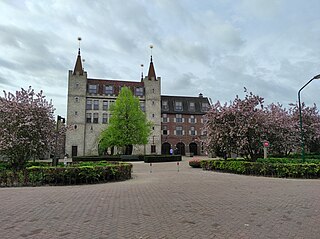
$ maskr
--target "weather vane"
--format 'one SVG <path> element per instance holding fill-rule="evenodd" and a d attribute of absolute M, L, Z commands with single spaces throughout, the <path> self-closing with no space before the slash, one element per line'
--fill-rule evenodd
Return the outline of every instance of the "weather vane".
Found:
<path fill-rule="evenodd" d="M 151 43 L 149 47 L 150 47 L 150 50 L 152 56 L 152 52 L 153 46 Z"/>
<path fill-rule="evenodd" d="M 143 64 L 139 65 L 141 66 L 141 81 L 143 78 L 143 69 L 144 65 Z"/>
<path fill-rule="evenodd" d="M 79 43 L 79 49 L 80 47 L 80 43 L 82 39 L 81 37 L 76 38 L 78 39 Z"/>
<path fill-rule="evenodd" d="M 152 52 L 153 46 L 154 45 L 150 44 L 150 48 L 151 58 L 151 63 L 152 61 Z"/>

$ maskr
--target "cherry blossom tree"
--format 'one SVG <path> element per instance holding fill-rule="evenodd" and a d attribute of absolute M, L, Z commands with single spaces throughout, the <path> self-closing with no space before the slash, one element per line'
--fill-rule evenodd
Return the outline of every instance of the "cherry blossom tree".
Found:
<path fill-rule="evenodd" d="M 43 157 L 53 149 L 56 137 L 55 132 L 55 123 L 53 114 L 54 110 L 52 103 L 47 101 L 42 91 L 36 94 L 30 86 L 27 90 L 22 89 L 14 94 L 12 93 L 8 93 L 4 91 L 4 97 L 0 97 L 0 154 L 8 158 L 11 165 L 14 169 L 21 169 L 25 166 L 27 161 L 31 159 L 38 159 Z"/>
<path fill-rule="evenodd" d="M 265 107 L 263 98 L 253 94 L 245 89 L 246 96 L 241 100 L 237 95 L 234 101 L 229 104 L 222 105 L 218 102 L 212 105 L 211 110 L 207 113 L 205 127 L 208 136 L 206 140 L 206 144 L 208 151 L 217 153 L 226 152 L 239 154 L 254 161 L 262 155 L 263 146 L 262 142 L 266 140 L 270 142 L 269 152 L 275 155 L 287 156 L 290 152 L 299 150 L 300 144 L 299 111 L 297 104 L 291 104 L 288 110 L 284 108 L 279 104 L 271 104 Z M 302 103 L 302 111 L 304 140 L 306 147 L 309 151 L 315 151 L 320 149 L 320 117 L 316 105 L 312 107 L 307 107 Z"/>
<path fill-rule="evenodd" d="M 263 109 L 263 98 L 250 93 L 245 89 L 246 94 L 245 99 L 241 99 L 237 96 L 233 102 L 229 105 L 226 104 L 222 106 L 219 101 L 213 105 L 211 109 L 207 114 L 205 128 L 207 132 L 207 140 L 206 144 L 209 151 L 214 152 L 218 150 L 225 152 L 241 154 L 252 160 L 256 160 L 261 154 L 261 142 L 265 133 L 264 121 L 265 123 L 265 113 Z"/>
<path fill-rule="evenodd" d="M 320 116 L 316 104 L 315 104 L 311 107 L 306 106 L 303 102 L 301 105 L 303 128 L 304 143 L 306 148 L 306 151 L 313 152 L 319 152 L 320 148 Z M 299 122 L 299 109 L 298 104 L 291 104 L 291 112 L 294 122 L 295 120 L 295 125 L 296 131 L 298 131 L 299 136 L 299 140 L 301 140 Z M 300 141 L 299 141 L 299 147 L 300 145 Z"/>

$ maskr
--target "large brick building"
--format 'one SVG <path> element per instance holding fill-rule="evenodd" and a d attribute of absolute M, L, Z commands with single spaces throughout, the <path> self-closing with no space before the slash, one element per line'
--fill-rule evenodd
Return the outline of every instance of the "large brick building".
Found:
<path fill-rule="evenodd" d="M 68 83 L 67 123 L 69 126 L 66 135 L 66 153 L 72 156 L 93 155 L 98 155 L 99 134 L 107 127 L 111 115 L 109 110 L 111 105 L 116 99 L 120 91 L 123 86 L 129 87 L 133 92 L 135 96 L 139 98 L 141 108 L 145 112 L 147 119 L 153 123 L 152 131 L 146 146 L 134 146 L 133 151 L 134 154 L 146 153 L 147 154 L 168 154 L 171 147 L 179 154 L 191 153 L 196 154 L 203 154 L 203 148 L 201 144 L 203 119 L 202 117 L 208 109 L 209 105 L 208 99 L 201 94 L 197 97 L 167 96 L 161 95 L 161 78 L 156 76 L 152 56 L 149 67 L 147 76 L 142 76 L 140 81 L 128 81 L 88 78 L 87 73 L 83 68 L 79 49 L 74 70 L 69 70 Z"/>

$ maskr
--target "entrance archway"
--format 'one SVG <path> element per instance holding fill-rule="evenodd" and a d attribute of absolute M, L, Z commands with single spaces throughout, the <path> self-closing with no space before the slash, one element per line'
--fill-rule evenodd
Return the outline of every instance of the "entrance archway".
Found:
<path fill-rule="evenodd" d="M 197 144 L 194 142 L 193 142 L 189 144 L 189 152 L 193 154 L 194 155 L 198 155 Z"/>
<path fill-rule="evenodd" d="M 166 142 L 162 144 L 161 150 L 161 154 L 164 155 L 169 155 L 170 154 L 170 150 L 171 146 L 168 142 Z"/>
<path fill-rule="evenodd" d="M 176 149 L 176 154 L 181 155 L 185 155 L 185 144 L 181 142 L 179 142 L 178 144 L 177 142 Z"/>

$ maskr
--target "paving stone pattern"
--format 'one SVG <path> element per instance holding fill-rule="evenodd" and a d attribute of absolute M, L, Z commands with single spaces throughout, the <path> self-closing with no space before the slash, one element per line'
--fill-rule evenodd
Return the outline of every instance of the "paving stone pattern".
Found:
<path fill-rule="evenodd" d="M 190 168 L 187 163 L 189 158 L 185 158 L 180 164 L 179 173 L 176 163 L 153 163 L 151 174 L 149 164 L 135 162 L 133 168 L 133 179 L 128 181 L 94 185 L 70 186 L 58 186 L 15 188 L 0 188 L 0 238 L 95 238 L 99 239 L 108 238 L 131 238 L 135 239 L 158 238 L 279 238 L 320 238 L 320 180 L 284 179 L 247 176 L 213 172 Z"/>

